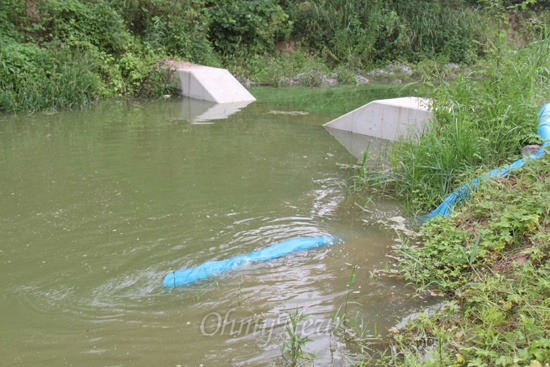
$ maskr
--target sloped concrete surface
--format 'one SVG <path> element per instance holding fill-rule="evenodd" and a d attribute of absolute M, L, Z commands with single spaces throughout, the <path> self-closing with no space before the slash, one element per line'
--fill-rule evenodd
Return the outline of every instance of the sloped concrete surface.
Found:
<path fill-rule="evenodd" d="M 199 65 L 188 64 L 183 66 L 180 66 L 175 69 L 180 78 L 182 94 L 185 96 L 197 99 L 219 103 L 227 103 L 251 101 L 255 101 L 255 99 L 241 83 L 230 73 L 225 69 L 216 68 Z"/>
<path fill-rule="evenodd" d="M 414 138 L 418 136 L 423 132 L 426 121 L 432 118 L 433 114 L 429 109 L 432 100 L 416 97 L 403 97 L 401 98 L 379 100 L 373 101 L 346 114 L 324 125 L 326 127 L 334 129 L 347 131 L 356 134 L 366 135 L 377 138 L 390 140 L 394 141 L 406 137 Z"/>

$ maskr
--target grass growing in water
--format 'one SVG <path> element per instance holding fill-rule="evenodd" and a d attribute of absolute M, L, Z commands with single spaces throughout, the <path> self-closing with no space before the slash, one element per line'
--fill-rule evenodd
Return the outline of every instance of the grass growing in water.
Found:
<path fill-rule="evenodd" d="M 306 343 L 310 341 L 309 337 L 301 335 L 300 330 L 300 325 L 302 321 L 306 320 L 309 315 L 302 312 L 298 309 L 293 312 L 288 314 L 288 324 L 285 328 L 284 335 L 285 339 L 281 347 L 283 357 L 288 361 L 288 366 L 293 367 L 304 364 L 305 364 L 315 356 L 304 350 Z"/>
<path fill-rule="evenodd" d="M 392 98 L 415 94 L 414 84 L 400 85 L 386 83 L 372 84 L 358 86 L 342 85 L 324 88 L 311 88 L 303 86 L 286 87 L 275 89 L 262 87 L 258 87 L 251 90 L 252 94 L 262 103 L 268 103 L 273 106 L 280 106 L 281 109 L 286 111 L 290 108 L 300 111 L 304 110 L 311 113 L 322 114 L 326 116 L 325 120 L 319 121 L 319 124 L 328 122 L 331 118 L 335 118 L 361 106 L 375 99 Z"/>

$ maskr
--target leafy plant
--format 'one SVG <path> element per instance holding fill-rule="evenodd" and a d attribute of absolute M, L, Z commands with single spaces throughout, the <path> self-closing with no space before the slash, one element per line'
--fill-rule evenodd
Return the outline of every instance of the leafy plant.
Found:
<path fill-rule="evenodd" d="M 36 21 L 31 23 L 26 27 L 26 31 L 33 34 L 43 42 L 50 42 L 56 40 L 70 45 L 76 42 L 88 42 L 109 53 L 120 55 L 126 50 L 132 39 L 120 14 L 104 1 L 92 2 L 84 2 L 76 0 L 55 1 L 40 1 L 36 3 Z"/>
<path fill-rule="evenodd" d="M 260 54 L 274 50 L 275 41 L 283 39 L 289 34 L 292 25 L 288 20 L 288 16 L 280 5 L 271 0 L 259 0 L 253 1 L 243 0 L 227 2 L 229 1 L 217 1 L 210 11 L 209 37 L 215 48 L 223 54 L 233 56 L 238 55 L 240 51 L 245 51 L 245 54 Z"/>
<path fill-rule="evenodd" d="M 312 358 L 314 356 L 310 353 L 306 352 L 304 348 L 306 343 L 310 341 L 309 336 L 302 336 L 299 331 L 300 323 L 306 319 L 310 315 L 302 313 L 297 309 L 292 313 L 288 313 L 288 323 L 285 328 L 286 337 L 283 342 L 281 349 L 284 357 L 288 359 L 290 367 L 298 366 L 301 360 Z"/>
<path fill-rule="evenodd" d="M 57 50 L 53 49 L 43 49 L 31 44 L 22 44 L 10 42 L 0 44 L 0 110 L 7 111 L 53 109 L 76 107 L 82 107 L 94 101 L 101 93 L 101 80 L 93 71 L 91 62 L 86 56 L 74 53 L 66 49 Z"/>
<path fill-rule="evenodd" d="M 406 245 L 398 251 L 399 261 L 398 266 L 407 280 L 423 289 L 427 286 L 437 291 L 444 291 L 448 298 L 439 309 L 411 321 L 404 330 L 393 330 L 389 349 L 380 360 L 380 365 L 427 366 L 443 365 L 466 366 L 543 366 L 550 361 L 550 292 L 550 230 L 550 203 L 546 194 L 549 188 L 550 158 L 546 155 L 503 179 L 487 183 L 450 217 L 435 219 L 424 225 L 425 245 L 417 247 Z"/>

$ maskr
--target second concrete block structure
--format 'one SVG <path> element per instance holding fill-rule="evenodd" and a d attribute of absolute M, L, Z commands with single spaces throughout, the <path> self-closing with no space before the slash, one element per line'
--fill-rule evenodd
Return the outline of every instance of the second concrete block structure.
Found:
<path fill-rule="evenodd" d="M 432 100 L 423 98 L 413 97 L 398 98 L 373 101 L 334 120 L 324 125 L 325 127 L 335 129 L 347 131 L 353 133 L 394 141 L 399 139 L 409 137 L 414 138 L 420 135 L 423 131 L 425 126 L 425 122 L 433 117 L 433 113 L 429 108 Z"/>

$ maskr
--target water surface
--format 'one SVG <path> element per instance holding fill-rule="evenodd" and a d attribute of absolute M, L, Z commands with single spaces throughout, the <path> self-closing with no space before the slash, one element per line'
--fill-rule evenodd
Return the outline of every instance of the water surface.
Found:
<path fill-rule="evenodd" d="M 312 335 L 307 349 L 318 355 L 317 365 L 339 364 L 351 347 L 324 332 L 334 314 L 347 298 L 354 302 L 349 311 L 359 312 L 370 331 L 386 329 L 421 304 L 410 300 L 402 282 L 370 279 L 368 271 L 384 265 L 388 248 L 395 236 L 377 221 L 401 214 L 398 202 L 372 198 L 364 211 L 347 198 L 343 183 L 350 172 L 342 168 L 357 161 L 320 125 L 368 101 L 373 91 L 344 88 L 341 93 L 302 89 L 299 98 L 283 90 L 256 90 L 260 100 L 223 120 L 191 122 L 180 98 L 147 102 L 112 102 L 83 111 L 0 117 L 0 265 L 0 355 L 5 366 L 241 366 L 266 365 L 280 357 L 281 335 L 287 313 L 297 309 L 307 313 L 316 326 L 303 329 Z M 297 236 L 318 236 L 328 234 L 341 238 L 335 245 L 258 264 L 198 284 L 169 291 L 162 288 L 162 277 L 171 270 L 240 255 Z M 354 264 L 358 266 L 356 282 L 347 288 Z M 238 325 L 252 325 L 247 331 Z"/>

